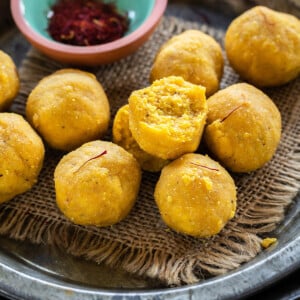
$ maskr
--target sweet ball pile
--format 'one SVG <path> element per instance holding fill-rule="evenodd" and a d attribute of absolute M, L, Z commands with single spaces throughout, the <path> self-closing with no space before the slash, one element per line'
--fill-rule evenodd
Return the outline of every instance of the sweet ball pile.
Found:
<path fill-rule="evenodd" d="M 155 57 L 149 76 L 149 85 L 140 90 L 132 91 L 127 104 L 119 109 L 113 121 L 112 142 L 102 141 L 110 120 L 110 103 L 100 83 L 93 74 L 75 69 L 63 69 L 42 79 L 30 93 L 26 106 L 26 120 L 17 114 L 5 112 L 19 91 L 19 80 L 14 63 L 6 53 L 0 51 L 0 199 L 1 203 L 29 190 L 37 181 L 44 159 L 44 142 L 54 148 L 66 152 L 54 171 L 56 202 L 62 213 L 74 223 L 84 225 L 109 226 L 121 221 L 128 215 L 134 205 L 139 191 L 142 171 L 161 172 L 153 196 L 162 218 L 169 227 L 178 232 L 196 237 L 207 237 L 217 234 L 235 214 L 237 203 L 236 187 L 230 172 L 251 172 L 263 167 L 273 156 L 279 144 L 281 135 L 281 115 L 275 104 L 260 88 L 282 85 L 296 78 L 300 72 L 300 21 L 296 17 L 258 6 L 247 11 L 232 21 L 225 35 L 225 51 L 231 65 L 244 81 L 219 90 L 220 83 L 223 74 L 224 60 L 220 45 L 210 36 L 198 30 L 188 30 L 173 37 L 162 45 Z M 204 155 L 197 152 L 202 141 L 208 150 Z"/>

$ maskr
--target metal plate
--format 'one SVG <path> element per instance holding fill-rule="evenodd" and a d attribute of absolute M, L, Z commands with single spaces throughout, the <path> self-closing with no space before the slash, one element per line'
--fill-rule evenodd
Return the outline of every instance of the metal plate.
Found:
<path fill-rule="evenodd" d="M 104 266 L 72 257 L 57 249 L 46 245 L 34 245 L 28 242 L 18 242 L 5 237 L 0 237 L 0 293 L 14 299 L 112 299 L 116 300 L 127 299 L 178 299 L 182 300 L 189 299 L 237 299 L 252 293 L 284 277 L 294 270 L 300 268 L 300 195 L 298 195 L 290 208 L 284 221 L 274 234 L 278 237 L 278 243 L 263 252 L 250 262 L 235 270 L 225 275 L 212 278 L 194 285 L 178 288 L 166 288 L 160 282 L 130 275 L 120 270 L 114 270 Z M 179 16 L 189 20 L 206 22 L 207 18 L 216 27 L 224 28 L 230 23 L 230 5 L 220 6 L 222 9 L 226 7 L 222 14 L 202 8 L 198 1 L 174 1 L 170 1 L 166 14 Z M 16 64 L 20 65 L 29 45 L 15 28 L 10 28 L 0 38 L 0 47 L 14 58 Z"/>

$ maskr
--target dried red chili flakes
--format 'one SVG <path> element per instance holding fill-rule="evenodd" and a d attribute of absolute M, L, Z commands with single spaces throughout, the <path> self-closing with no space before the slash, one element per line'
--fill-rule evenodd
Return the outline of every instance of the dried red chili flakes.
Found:
<path fill-rule="evenodd" d="M 99 1 L 85 0 L 59 0 L 52 8 L 52 13 L 49 19 L 48 30 L 49 33 L 54 40 L 67 44 L 82 46 L 95 45 L 111 42 L 124 36 L 125 32 L 128 30 L 129 22 L 128 17 L 119 13 L 114 4 L 103 3 Z"/>

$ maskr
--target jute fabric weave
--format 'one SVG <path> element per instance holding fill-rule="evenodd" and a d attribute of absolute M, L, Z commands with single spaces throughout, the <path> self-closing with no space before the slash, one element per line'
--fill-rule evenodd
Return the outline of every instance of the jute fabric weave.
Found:
<path fill-rule="evenodd" d="M 204 278 L 225 273 L 236 268 L 256 256 L 262 249 L 260 244 L 262 237 L 273 231 L 284 218 L 287 207 L 294 201 L 300 184 L 300 147 L 299 143 L 300 125 L 300 80 L 298 79 L 282 87 L 264 90 L 275 102 L 282 114 L 283 129 L 281 142 L 277 151 L 271 162 L 261 169 L 249 174 L 237 175 L 233 174 L 238 190 L 238 204 L 236 216 L 229 222 L 221 233 L 209 239 L 198 239 L 179 234 L 167 228 L 162 221 L 153 198 L 153 193 L 158 174 L 144 172 L 139 195 L 136 204 L 128 217 L 120 223 L 106 228 L 88 227 L 74 225 L 61 214 L 56 205 L 53 177 L 54 169 L 64 153 L 47 148 L 45 162 L 37 184 L 29 191 L 0 206 L 0 233 L 21 241 L 26 239 L 36 243 L 54 244 L 66 250 L 71 255 L 80 256 L 96 262 L 103 262 L 113 267 L 123 268 L 130 272 L 158 279 L 170 285 L 178 285 L 194 283 Z M 149 41 L 133 55 L 113 64 L 87 69 L 95 74 L 107 93 L 111 107 L 112 120 L 119 107 L 126 103 L 131 92 L 149 85 L 149 72 L 155 55 L 160 46 L 172 36 L 190 28 L 200 29 L 214 37 L 222 44 L 224 33 L 207 26 L 189 22 L 173 17 L 165 17 Z M 21 91 L 11 110 L 23 115 L 28 94 L 43 77 L 59 69 L 67 67 L 51 60 L 31 48 L 20 69 L 20 76 L 22 84 Z M 240 81 L 239 77 L 226 62 L 221 84 L 222 88 Z M 104 140 L 111 140 L 111 128 Z"/>

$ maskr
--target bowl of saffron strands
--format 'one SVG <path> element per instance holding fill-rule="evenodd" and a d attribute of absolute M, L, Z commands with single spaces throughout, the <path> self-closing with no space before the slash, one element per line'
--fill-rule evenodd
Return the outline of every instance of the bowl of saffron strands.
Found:
<path fill-rule="evenodd" d="M 13 18 L 18 28 L 31 44 L 46 55 L 60 62 L 76 65 L 96 66 L 101 64 L 110 63 L 120 59 L 136 51 L 150 36 L 155 29 L 167 6 L 167 0 L 45 0 L 11 0 L 11 9 Z"/>

